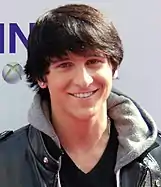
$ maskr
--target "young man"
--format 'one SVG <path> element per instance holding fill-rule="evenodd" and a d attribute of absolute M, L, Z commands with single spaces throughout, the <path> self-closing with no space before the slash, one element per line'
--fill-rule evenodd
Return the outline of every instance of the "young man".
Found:
<path fill-rule="evenodd" d="M 27 62 L 25 66 L 25 72 L 31 87 L 35 88 L 36 92 L 33 103 L 29 111 L 28 118 L 30 125 L 24 127 L 14 132 L 7 131 L 1 135 L 0 148 L 0 183 L 2 187 L 117 187 L 148 187 L 161 186 L 161 176 L 160 139 L 156 125 L 148 113 L 130 98 L 117 91 L 112 90 L 112 82 L 114 75 L 121 63 L 123 56 L 123 49 L 121 41 L 115 28 L 111 22 L 106 20 L 100 12 L 94 8 L 86 5 L 80 5 L 73 4 L 62 6 L 47 12 L 38 19 L 29 37 Z"/>

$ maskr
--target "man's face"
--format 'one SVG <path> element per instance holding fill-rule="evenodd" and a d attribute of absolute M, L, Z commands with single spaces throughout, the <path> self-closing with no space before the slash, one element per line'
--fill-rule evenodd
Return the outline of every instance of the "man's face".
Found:
<path fill-rule="evenodd" d="M 60 59 L 56 58 L 52 58 L 52 62 L 49 68 L 49 74 L 46 75 L 46 85 L 48 88 L 50 93 L 52 109 L 55 115 L 65 115 L 79 119 L 85 120 L 99 113 L 107 99 L 110 93 L 112 85 L 112 67 L 103 53 L 99 52 L 93 52 L 89 51 L 84 54 L 80 56 L 80 55 L 69 52 L 67 56 L 65 56 Z"/>

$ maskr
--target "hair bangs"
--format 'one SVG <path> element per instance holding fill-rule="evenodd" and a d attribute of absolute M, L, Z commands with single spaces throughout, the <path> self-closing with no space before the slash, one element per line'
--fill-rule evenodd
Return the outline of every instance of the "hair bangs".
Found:
<path fill-rule="evenodd" d="M 75 53 L 81 53 L 87 50 L 92 50 L 101 49 L 102 47 L 102 43 L 101 38 L 98 34 L 98 32 L 95 28 L 94 25 L 89 24 L 89 23 L 82 20 L 77 19 L 73 17 L 61 16 L 63 17 L 59 17 L 59 19 L 55 20 L 57 24 L 53 24 L 53 22 L 46 24 L 43 29 L 42 28 L 40 39 L 41 37 L 42 48 L 43 54 L 45 50 L 47 52 L 45 57 L 51 57 L 55 56 L 56 57 L 60 57 L 66 55 L 66 52 L 71 51 Z"/>

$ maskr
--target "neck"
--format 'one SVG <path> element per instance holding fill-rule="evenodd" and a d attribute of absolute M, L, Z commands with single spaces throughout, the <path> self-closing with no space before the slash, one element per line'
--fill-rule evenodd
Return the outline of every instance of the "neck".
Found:
<path fill-rule="evenodd" d="M 85 120 L 76 119 L 68 117 L 64 116 L 66 115 L 60 115 L 64 117 L 60 119 L 57 119 L 56 115 L 57 116 L 61 116 L 57 114 L 57 115 L 53 112 L 52 113 L 52 122 L 53 122 L 56 133 L 57 134 L 61 144 L 66 151 L 69 152 L 89 151 L 91 149 L 97 146 L 104 136 L 105 138 L 105 142 L 107 137 L 108 140 L 110 128 L 109 123 L 107 116 L 107 113 L 106 106 L 107 105 L 103 106 L 100 112 L 101 113 L 96 116 L 94 116 L 89 119 Z"/>

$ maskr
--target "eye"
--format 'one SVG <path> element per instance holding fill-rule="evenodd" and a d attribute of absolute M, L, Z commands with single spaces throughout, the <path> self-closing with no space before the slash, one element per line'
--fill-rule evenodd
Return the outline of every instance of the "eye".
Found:
<path fill-rule="evenodd" d="M 60 64 L 56 67 L 59 68 L 68 68 L 72 66 L 72 63 L 68 62 L 65 62 Z"/>
<path fill-rule="evenodd" d="M 92 65 L 99 64 L 103 63 L 103 61 L 99 59 L 90 59 L 92 60 L 88 60 L 87 65 Z"/>

